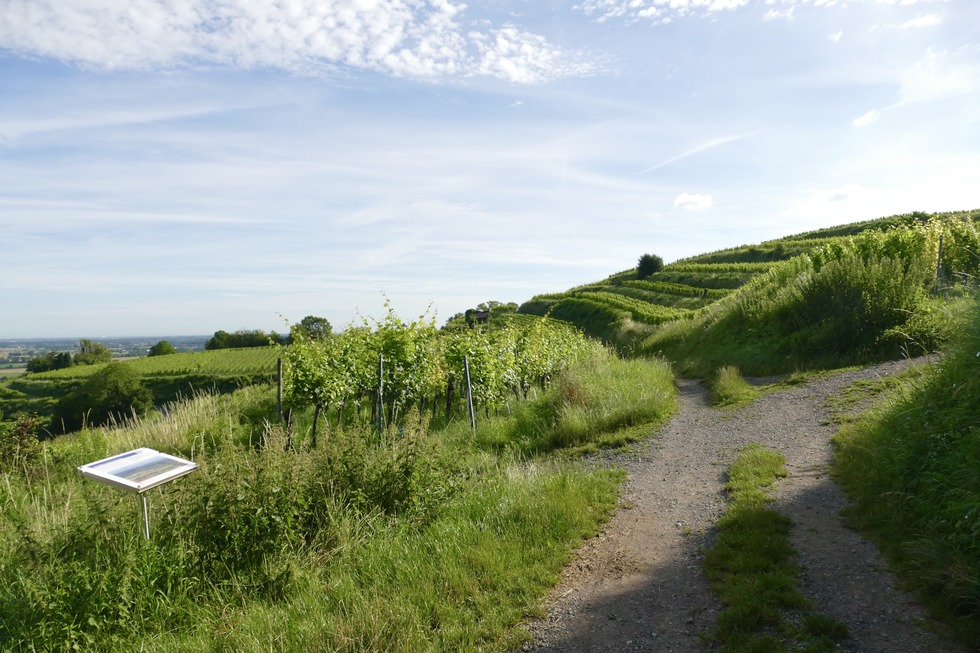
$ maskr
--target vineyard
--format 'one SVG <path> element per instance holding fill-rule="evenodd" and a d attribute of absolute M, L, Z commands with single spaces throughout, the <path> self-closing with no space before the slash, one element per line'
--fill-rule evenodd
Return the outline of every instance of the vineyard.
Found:
<path fill-rule="evenodd" d="M 732 306 L 743 305 L 759 292 L 757 284 L 782 284 L 791 282 L 780 270 L 791 269 L 796 274 L 808 274 L 807 269 L 819 272 L 822 260 L 841 260 L 853 254 L 876 266 L 884 259 L 912 262 L 927 276 L 932 274 L 932 284 L 952 287 L 976 277 L 978 244 L 977 223 L 980 212 L 932 214 L 913 213 L 810 232 L 753 245 L 743 245 L 676 261 L 641 279 L 636 269 L 621 271 L 601 281 L 572 288 L 566 292 L 535 296 L 519 307 L 520 314 L 548 315 L 574 324 L 590 335 L 614 345 L 621 353 L 668 353 L 674 340 L 688 342 L 682 357 L 696 357 L 691 325 L 713 320 Z M 771 371 L 784 370 L 801 348 L 795 346 L 784 346 L 779 364 L 771 354 L 763 357 Z M 874 322 L 887 330 L 902 327 L 897 313 L 917 303 L 889 307 L 890 318 Z M 759 342 L 759 335 L 772 330 L 770 326 L 752 326 L 755 332 L 745 338 Z M 923 327 L 921 314 L 917 323 L 909 325 L 912 337 L 918 337 Z M 856 357 L 871 355 L 875 348 L 862 345 Z M 922 290 L 927 284 L 920 274 L 913 283 Z M 902 281 L 914 281 L 904 276 L 909 266 L 904 264 Z M 742 337 L 736 329 L 728 337 Z M 926 347 L 936 338 L 925 338 Z M 940 236 L 945 244 L 940 255 Z"/>
<path fill-rule="evenodd" d="M 314 407 L 318 416 L 322 413 L 335 414 L 337 422 L 365 420 L 368 404 L 372 422 L 395 423 L 411 408 L 443 416 L 447 420 L 467 410 L 471 400 L 475 410 L 499 411 L 508 400 L 525 400 L 533 388 L 545 389 L 551 379 L 583 357 L 602 351 L 598 343 L 584 337 L 569 325 L 550 319 L 512 320 L 502 328 L 482 328 L 440 332 L 431 320 L 403 321 L 391 311 L 373 328 L 366 325 L 327 339 L 298 338 L 284 350 L 284 393 L 287 405 L 295 408 Z"/>
<path fill-rule="evenodd" d="M 220 349 L 191 353 L 179 353 L 162 356 L 154 356 L 122 361 L 123 364 L 131 367 L 144 377 L 157 376 L 171 377 L 184 375 L 205 374 L 216 376 L 242 376 L 267 375 L 271 377 L 275 372 L 279 348 L 272 346 L 234 349 Z M 74 380 L 83 379 L 97 372 L 102 366 L 74 366 L 58 370 L 36 374 L 31 377 L 38 380 Z"/>

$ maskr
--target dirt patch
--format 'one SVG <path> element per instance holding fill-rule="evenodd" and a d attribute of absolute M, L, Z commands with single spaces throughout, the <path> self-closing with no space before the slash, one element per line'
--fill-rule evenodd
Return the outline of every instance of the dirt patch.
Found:
<path fill-rule="evenodd" d="M 703 555 L 714 539 L 713 523 L 723 514 L 725 473 L 740 448 L 756 441 L 785 455 L 790 476 L 779 483 L 775 507 L 794 520 L 792 541 L 803 569 L 803 592 L 815 602 L 817 609 L 847 624 L 850 634 L 840 650 L 882 653 L 918 653 L 959 650 L 923 626 L 929 622 L 910 595 L 898 589 L 874 546 L 846 527 L 839 513 L 846 500 L 829 476 L 833 427 L 828 424 L 827 398 L 856 381 L 874 379 L 896 373 L 909 365 L 907 360 L 843 372 L 799 387 L 764 395 L 748 407 L 733 412 L 710 408 L 706 390 L 695 381 L 679 381 L 680 411 L 639 454 L 602 454 L 588 463 L 625 467 L 630 474 L 619 507 L 602 533 L 585 544 L 546 603 L 547 617 L 528 624 L 536 639 L 523 650 L 544 652 L 653 651 L 690 652 L 711 650 L 704 637 L 712 628 L 720 606 L 702 570 Z"/>

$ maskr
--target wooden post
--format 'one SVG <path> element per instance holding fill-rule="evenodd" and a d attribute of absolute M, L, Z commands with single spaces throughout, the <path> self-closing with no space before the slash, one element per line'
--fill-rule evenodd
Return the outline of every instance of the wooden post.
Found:
<path fill-rule="evenodd" d="M 939 248 L 937 262 L 936 274 L 935 293 L 939 294 L 941 290 L 942 261 L 943 251 L 943 234 L 940 234 L 939 241 Z"/>
<path fill-rule="evenodd" d="M 317 438 L 318 424 L 322 410 L 322 404 L 318 403 L 315 406 L 314 411 L 312 428 L 311 443 L 311 448 L 316 448 L 317 444 Z"/>

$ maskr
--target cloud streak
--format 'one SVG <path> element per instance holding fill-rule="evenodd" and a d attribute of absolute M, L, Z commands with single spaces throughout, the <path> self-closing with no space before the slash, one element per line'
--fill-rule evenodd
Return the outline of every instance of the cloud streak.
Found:
<path fill-rule="evenodd" d="M 729 143 L 737 141 L 753 136 L 755 134 L 749 133 L 732 136 L 719 137 L 669 158 L 639 172 L 638 176 L 652 172 L 689 157 Z"/>

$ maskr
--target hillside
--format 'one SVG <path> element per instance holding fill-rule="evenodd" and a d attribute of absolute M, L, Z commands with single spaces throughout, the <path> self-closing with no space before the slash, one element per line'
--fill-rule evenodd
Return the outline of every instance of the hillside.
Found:
<path fill-rule="evenodd" d="M 802 233 L 753 245 L 744 245 L 676 261 L 642 279 L 635 268 L 558 294 L 537 295 L 519 307 L 519 314 L 546 315 L 569 322 L 616 347 L 624 355 L 662 354 L 686 372 L 704 375 L 723 362 L 744 366 L 744 371 L 756 374 L 782 373 L 803 367 L 824 367 L 886 359 L 907 351 L 933 351 L 946 337 L 938 311 L 980 272 L 979 210 L 937 214 L 911 213 Z M 944 290 L 942 299 L 933 291 L 941 286 Z"/>

